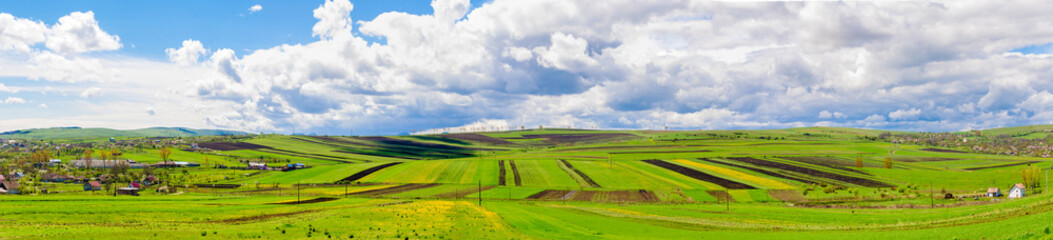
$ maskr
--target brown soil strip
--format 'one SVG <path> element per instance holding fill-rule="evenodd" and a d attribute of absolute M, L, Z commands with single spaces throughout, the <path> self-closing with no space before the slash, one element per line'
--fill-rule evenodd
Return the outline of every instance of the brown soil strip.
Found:
<path fill-rule="evenodd" d="M 717 199 L 718 202 L 730 201 L 731 202 L 736 202 L 736 200 L 725 191 L 714 190 L 710 190 L 705 192 Z"/>
<path fill-rule="evenodd" d="M 531 200 L 560 200 L 564 196 L 571 192 L 567 190 L 544 190 L 540 192 L 532 195 L 524 199 Z"/>
<path fill-rule="evenodd" d="M 233 150 L 245 150 L 260 149 L 269 148 L 271 147 L 251 143 L 243 142 L 206 142 L 202 143 L 197 143 L 198 147 L 202 148 L 206 148 L 214 150 L 224 151 Z"/>
<path fill-rule="evenodd" d="M 298 201 L 288 202 L 268 203 L 268 204 L 289 205 L 305 204 L 316 203 L 338 200 L 339 198 L 320 197 L 322 198 L 317 198 L 308 200 Z"/>
<path fill-rule="evenodd" d="M 1015 166 L 1029 164 L 1037 163 L 1041 161 L 1027 161 L 1025 162 L 1021 162 L 1009 164 L 998 165 L 990 166 L 978 167 L 968 168 L 964 168 L 964 170 L 978 170 L 995 168 L 999 168 Z"/>
<path fill-rule="evenodd" d="M 768 190 L 768 194 L 773 197 L 781 201 L 786 202 L 802 202 L 807 200 L 799 191 L 790 189 L 772 189 Z"/>
<path fill-rule="evenodd" d="M 574 195 L 574 197 L 570 200 L 577 201 L 592 201 L 594 196 L 597 195 L 595 191 L 582 191 L 578 193 Z"/>
<path fill-rule="evenodd" d="M 514 160 L 509 160 L 509 163 L 512 169 L 513 174 L 514 176 L 514 180 L 515 186 L 522 186 L 522 180 L 518 169 L 516 165 Z"/>
<path fill-rule="evenodd" d="M 793 161 L 810 164 L 817 165 L 839 170 L 852 172 L 861 174 L 866 175 L 872 175 L 855 169 L 853 169 L 854 165 L 854 161 L 843 160 L 839 160 L 834 158 L 815 156 L 798 156 L 796 157 L 780 157 L 780 158 Z"/>
<path fill-rule="evenodd" d="M 499 173 L 499 177 L 498 182 L 500 186 L 505 186 L 506 184 L 506 169 L 504 166 L 504 160 L 498 160 Z"/>
<path fill-rule="evenodd" d="M 518 144 L 499 138 L 492 137 L 484 135 L 471 133 L 460 133 L 458 134 L 452 134 L 440 135 L 441 137 L 453 139 L 479 142 L 496 145 L 518 145 Z"/>
<path fill-rule="evenodd" d="M 352 175 L 341 180 L 337 181 L 337 183 L 344 182 L 352 182 L 356 181 L 373 173 L 383 169 L 389 167 L 402 163 L 403 162 L 391 162 L 393 163 L 388 163 L 372 167 L 359 172 Z"/>
<path fill-rule="evenodd" d="M 467 157 L 473 155 L 462 151 L 453 151 L 442 149 L 427 148 L 408 146 L 399 146 L 363 143 L 343 140 L 329 137 L 312 137 L 314 138 L 330 142 L 321 142 L 297 138 L 292 139 L 346 149 L 365 149 L 363 148 L 357 148 L 349 146 L 330 143 L 333 142 L 356 146 L 369 147 L 369 150 L 378 152 L 355 151 L 345 150 L 334 150 L 337 152 L 374 156 L 395 158 L 408 159 L 419 159 L 427 157 Z M 400 154 L 414 157 L 397 156 L 392 154 Z M 363 139 L 371 139 L 376 137 L 363 137 Z M 400 140 L 398 141 L 413 142 L 408 140 Z M 449 146 L 449 145 L 434 144 L 434 145 Z M 427 154 L 429 153 L 440 153 L 438 154 Z"/>
<path fill-rule="evenodd" d="M 285 213 L 269 214 L 259 215 L 255 216 L 243 217 L 220 220 L 212 221 L 210 222 L 217 223 L 234 224 L 238 224 L 248 222 L 259 221 L 266 220 L 274 218 L 285 217 L 303 214 L 317 212 L 325 209 L 316 209 L 314 210 L 308 210 L 292 212 Z"/>
<path fill-rule="evenodd" d="M 803 174 L 815 177 L 830 179 L 868 187 L 892 187 L 893 185 L 878 181 L 862 178 L 847 176 L 825 172 L 794 165 L 757 159 L 750 157 L 732 157 L 726 159 L 752 164 L 757 166 L 774 168 Z"/>
<path fill-rule="evenodd" d="M 602 187 L 587 175 L 581 171 L 573 167 L 573 165 L 567 161 L 562 159 L 560 159 L 561 162 L 579 176 L 585 181 L 586 181 L 589 186 L 596 188 L 600 188 Z"/>
<path fill-rule="evenodd" d="M 907 158 L 895 159 L 893 160 L 904 162 L 933 162 L 948 161 L 952 161 L 961 160 L 963 159 L 954 158 L 950 158 L 930 157 L 926 157 L 924 158 Z"/>
<path fill-rule="evenodd" d="M 608 192 L 608 202 L 656 202 L 660 200 L 655 193 L 651 191 L 647 190 L 628 190 L 624 191 L 614 191 Z"/>
<path fill-rule="evenodd" d="M 755 187 L 745 184 L 725 179 L 702 172 L 697 170 L 674 164 L 665 161 L 653 159 L 654 160 L 642 160 L 644 162 L 667 169 L 692 178 L 703 181 L 713 183 L 725 188 L 732 189 L 755 189 Z"/>
<path fill-rule="evenodd" d="M 966 152 L 956 150 L 946 149 L 928 148 L 920 149 L 920 150 L 925 151 L 935 152 L 948 153 L 968 153 Z"/>
<path fill-rule="evenodd" d="M 609 154 L 660 154 L 681 153 L 694 153 L 713 152 L 710 150 L 687 150 L 683 151 L 637 151 L 615 152 L 609 152 Z"/>
<path fill-rule="evenodd" d="M 349 195 L 364 196 L 381 196 L 385 195 L 394 194 L 415 190 L 428 188 L 437 186 L 441 185 L 436 183 L 422 184 L 411 183 L 403 185 L 385 188 L 352 193 Z"/>
<path fill-rule="evenodd" d="M 471 188 L 464 191 L 456 191 L 437 194 L 432 197 L 445 199 L 458 198 L 462 198 L 468 195 L 474 194 L 480 192 L 479 188 Z M 481 191 L 486 191 L 494 188 L 497 186 L 482 186 Z"/>
<path fill-rule="evenodd" d="M 699 160 L 717 164 L 740 168 L 775 177 L 796 181 L 803 183 L 810 184 L 818 184 L 819 182 L 787 175 L 758 168 L 746 166 L 738 164 L 722 162 L 709 159 L 705 158 L 700 158 Z"/>

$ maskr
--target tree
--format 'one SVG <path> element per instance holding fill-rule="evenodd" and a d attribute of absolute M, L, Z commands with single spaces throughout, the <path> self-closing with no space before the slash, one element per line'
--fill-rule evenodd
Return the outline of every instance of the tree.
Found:
<path fill-rule="evenodd" d="M 861 157 L 857 157 L 855 161 L 855 166 L 858 168 L 863 168 L 863 162 Z"/>
<path fill-rule="evenodd" d="M 890 169 L 892 167 L 893 163 L 891 158 L 890 157 L 886 157 L 884 161 L 884 166 L 886 169 Z"/>
<path fill-rule="evenodd" d="M 122 154 L 122 153 L 119 149 L 113 148 L 115 149 L 111 149 L 110 152 L 111 157 L 115 160 L 119 160 L 119 159 Z"/>
<path fill-rule="evenodd" d="M 99 158 L 103 160 L 110 160 L 110 153 L 107 151 L 100 151 L 99 154 Z"/>
<path fill-rule="evenodd" d="M 83 159 L 86 160 L 91 160 L 94 152 L 94 150 L 90 149 L 85 149 L 83 153 Z"/>
<path fill-rule="evenodd" d="M 159 154 L 163 161 L 167 162 L 169 157 L 172 153 L 171 149 L 167 148 L 169 147 L 164 147 L 159 150 Z"/>
<path fill-rule="evenodd" d="M 1023 184 L 1027 187 L 1033 189 L 1038 189 L 1040 186 L 1040 180 L 1039 182 L 1041 170 L 1036 166 L 1029 165 L 1023 168 L 1021 173 L 1022 177 Z"/>

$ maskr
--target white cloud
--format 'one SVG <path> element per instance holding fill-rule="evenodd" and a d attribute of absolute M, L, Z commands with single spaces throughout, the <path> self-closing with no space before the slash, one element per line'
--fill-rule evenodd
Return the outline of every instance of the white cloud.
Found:
<path fill-rule="evenodd" d="M 841 118 L 845 118 L 845 115 L 841 112 L 836 111 L 832 112 L 825 110 L 824 110 L 819 113 L 818 118 L 821 119 L 830 119 L 835 118 L 839 119 Z"/>
<path fill-rule="evenodd" d="M 540 47 L 533 49 L 538 56 L 537 62 L 544 67 L 573 71 L 580 71 L 588 67 L 594 66 L 599 63 L 590 57 L 587 51 L 588 42 L 584 39 L 575 37 L 573 35 L 560 33 L 555 33 L 551 35 L 551 46 L 547 48 Z"/>
<path fill-rule="evenodd" d="M 7 13 L 0 13 L 0 51 L 5 50 L 15 50 L 23 52 L 29 52 L 32 46 L 45 40 L 48 29 L 42 22 L 19 18 Z"/>
<path fill-rule="evenodd" d="M 199 58 L 207 53 L 207 51 L 201 42 L 193 39 L 183 40 L 181 47 L 177 49 L 169 48 L 165 49 L 165 52 L 171 61 L 180 65 L 190 65 L 198 63 Z"/>
<path fill-rule="evenodd" d="M 52 81 L 73 83 L 82 82 L 91 82 L 102 81 L 114 78 L 113 73 L 107 70 L 103 65 L 101 60 L 93 58 L 75 57 L 68 57 L 48 52 L 40 52 L 31 57 L 28 61 L 29 64 L 25 70 L 25 76 L 31 79 L 37 80 L 42 79 Z"/>
<path fill-rule="evenodd" d="M 152 116 L 156 115 L 156 112 L 154 108 L 152 107 L 148 107 L 145 112 L 149 115 Z"/>
<path fill-rule="evenodd" d="M 439 22 L 444 23 L 451 23 L 465 16 L 470 6 L 470 0 L 432 0 L 431 5 L 434 11 L 434 15 Z"/>
<path fill-rule="evenodd" d="M 0 83 L 0 92 L 17 93 L 19 90 L 15 88 L 12 88 L 7 86 L 2 83 Z"/>
<path fill-rule="evenodd" d="M 47 109 L 49 107 L 46 103 L 42 103 L 38 105 L 38 108 L 45 109 Z"/>
<path fill-rule="evenodd" d="M 68 54 L 97 51 L 115 50 L 120 49 L 122 45 L 118 36 L 109 34 L 102 30 L 95 19 L 92 11 L 86 12 L 73 12 L 66 16 L 60 18 L 56 24 L 52 26 L 48 34 L 45 45 L 50 49 L 56 52 L 64 54 Z"/>
<path fill-rule="evenodd" d="M 326 2 L 313 11 L 313 16 L 319 20 L 312 28 L 312 36 L 318 36 L 324 39 L 330 38 L 340 33 L 350 33 L 351 27 L 351 19 L 349 15 L 353 9 L 353 5 L 348 0 L 326 0 Z"/>
<path fill-rule="evenodd" d="M 891 112 L 887 115 L 890 120 L 916 120 L 921 113 L 921 110 L 916 108 L 913 109 L 905 110 L 902 109 Z"/>
<path fill-rule="evenodd" d="M 81 98 L 92 98 L 100 96 L 103 94 L 102 89 L 96 87 L 92 87 L 85 90 L 80 93 Z"/>
<path fill-rule="evenodd" d="M 21 98 L 15 97 L 9 97 L 2 102 L 5 104 L 22 104 L 27 103 L 27 101 Z"/>
<path fill-rule="evenodd" d="M 257 4 L 252 6 L 248 9 L 250 12 L 250 13 L 254 13 L 262 10 L 264 8 L 261 5 Z"/>

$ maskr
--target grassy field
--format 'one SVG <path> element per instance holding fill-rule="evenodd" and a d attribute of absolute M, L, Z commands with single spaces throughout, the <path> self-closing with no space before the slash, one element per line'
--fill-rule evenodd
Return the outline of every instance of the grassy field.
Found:
<path fill-rule="evenodd" d="M 976 197 L 997 186 L 1006 194 L 1011 185 L 1022 181 L 1021 172 L 1031 164 L 1044 168 L 1053 164 L 1050 159 L 951 151 L 932 151 L 931 147 L 899 144 L 876 140 L 881 131 L 841 128 L 796 128 L 771 130 L 662 131 L 599 131 L 560 129 L 420 136 L 340 137 L 267 135 L 246 137 L 236 141 L 199 143 L 223 149 L 196 151 L 174 146 L 171 160 L 198 162 L 204 166 L 158 170 L 187 178 L 175 194 L 153 193 L 157 186 L 147 187 L 140 196 L 113 196 L 111 191 L 84 192 L 79 183 L 45 183 L 23 188 L 49 189 L 50 194 L 0 195 L 1 238 L 269 238 L 464 239 L 653 239 L 657 238 L 776 239 L 832 238 L 837 239 L 961 239 L 1048 238 L 1053 217 L 1053 195 L 1043 193 L 1045 182 L 1021 199 Z M 988 130 L 984 134 L 1004 134 L 1031 139 L 1045 130 L 1039 126 Z M 221 168 L 215 166 L 244 167 L 247 162 L 262 162 L 275 169 L 290 163 L 304 163 L 307 168 L 288 171 Z M 127 151 L 121 157 L 147 163 L 162 161 L 155 149 Z M 238 184 L 237 188 L 225 189 L 192 186 L 205 183 Z M 886 169 L 885 158 L 893 160 Z"/>

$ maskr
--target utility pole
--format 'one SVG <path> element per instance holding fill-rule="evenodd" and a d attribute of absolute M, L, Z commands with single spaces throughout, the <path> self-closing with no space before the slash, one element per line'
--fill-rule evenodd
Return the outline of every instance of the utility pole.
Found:
<path fill-rule="evenodd" d="M 350 184 L 345 182 L 345 193 L 344 197 L 347 198 L 348 194 L 348 185 Z"/>
<path fill-rule="evenodd" d="M 482 206 L 482 197 L 481 192 L 482 194 L 481 185 L 481 178 L 478 183 L 478 197 L 479 205 Z"/>
<path fill-rule="evenodd" d="M 933 188 L 933 184 L 930 180 L 930 208 L 934 208 L 934 199 L 933 194 L 934 192 Z"/>
<path fill-rule="evenodd" d="M 725 189 L 725 196 L 726 208 L 726 212 L 730 212 L 730 195 L 727 189 Z"/>
<path fill-rule="evenodd" d="M 299 180 L 296 186 L 297 188 L 297 204 L 300 204 L 300 183 Z"/>

